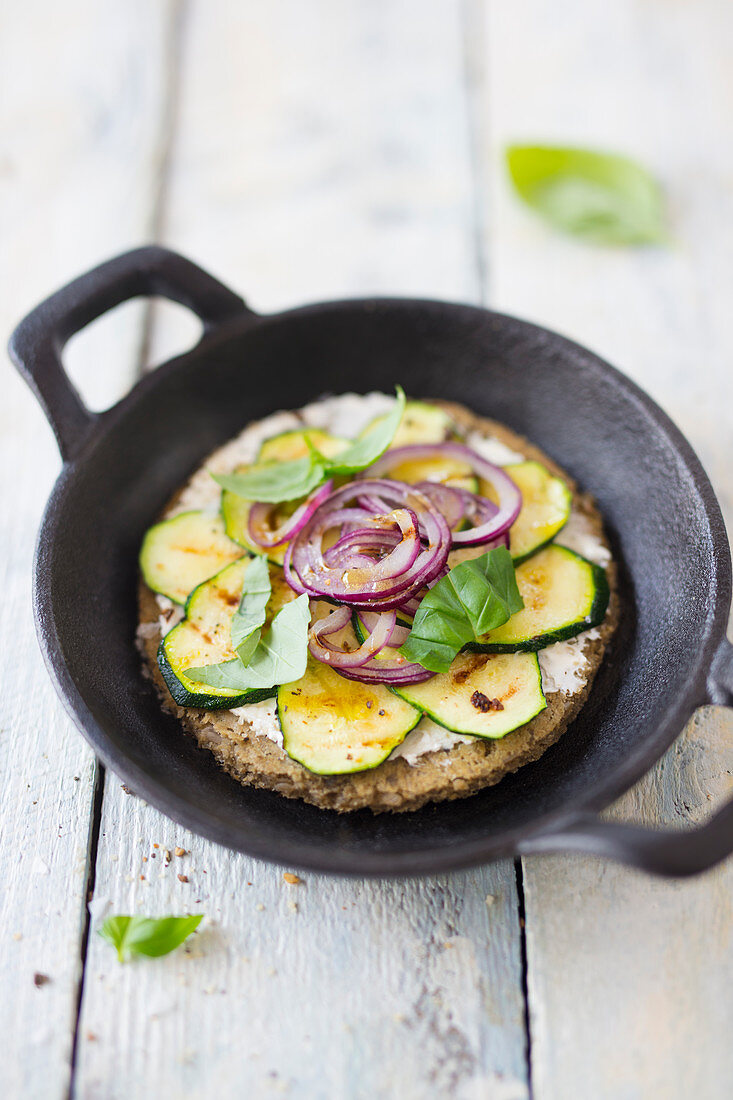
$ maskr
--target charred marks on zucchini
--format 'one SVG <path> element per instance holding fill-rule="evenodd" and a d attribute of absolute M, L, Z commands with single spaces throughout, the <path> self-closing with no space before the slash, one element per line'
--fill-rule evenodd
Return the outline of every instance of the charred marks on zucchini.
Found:
<path fill-rule="evenodd" d="M 471 702 L 474 707 L 482 713 L 487 713 L 493 710 L 498 711 L 502 711 L 504 707 L 503 703 L 498 699 L 491 699 L 479 690 L 475 690 L 471 696 Z"/>
<path fill-rule="evenodd" d="M 481 653 L 475 654 L 466 654 L 465 659 L 459 668 L 450 670 L 449 674 L 454 683 L 459 685 L 463 684 L 476 672 L 485 666 L 490 659 L 490 655 Z"/>

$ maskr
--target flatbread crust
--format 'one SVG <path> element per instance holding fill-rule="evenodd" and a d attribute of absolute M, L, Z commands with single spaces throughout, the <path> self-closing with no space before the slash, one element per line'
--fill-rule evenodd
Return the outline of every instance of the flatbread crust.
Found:
<path fill-rule="evenodd" d="M 276 791 L 285 797 L 301 799 L 321 808 L 344 812 L 368 808 L 375 812 L 403 812 L 417 809 L 427 803 L 465 797 L 493 784 L 539 757 L 560 738 L 585 703 L 619 616 L 616 567 L 612 561 L 607 568 L 611 597 L 606 618 L 597 631 L 597 637 L 586 640 L 583 652 L 588 662 L 584 687 L 572 696 L 559 691 L 546 693 L 547 708 L 525 725 L 498 740 L 481 740 L 424 754 L 412 765 L 402 758 L 389 759 L 374 769 L 345 776 L 317 776 L 290 758 L 273 742 L 254 731 L 229 711 L 208 711 L 178 707 L 169 695 L 155 658 L 162 637 L 156 624 L 160 612 L 154 595 L 141 580 L 139 592 L 140 644 L 148 673 L 154 682 L 165 709 L 175 714 L 201 747 L 210 750 L 222 767 L 242 784 Z M 591 496 L 581 493 L 568 475 L 532 443 L 498 422 L 477 416 L 460 405 L 440 402 L 464 428 L 495 436 L 512 449 L 537 460 L 566 482 L 574 496 L 574 508 L 588 518 L 590 529 L 607 545 L 601 517 Z"/>

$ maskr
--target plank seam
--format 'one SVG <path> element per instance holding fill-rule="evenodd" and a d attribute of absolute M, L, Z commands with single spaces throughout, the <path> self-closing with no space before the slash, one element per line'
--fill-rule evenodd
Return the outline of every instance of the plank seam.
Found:
<path fill-rule="evenodd" d="M 486 151 L 488 145 L 482 100 L 484 87 L 483 15 L 480 0 L 462 0 L 462 46 L 468 140 L 468 155 L 471 179 L 471 215 L 475 270 L 479 302 L 487 304 L 489 284 L 487 245 L 488 237 L 485 209 L 489 192 L 486 165 Z"/>
<path fill-rule="evenodd" d="M 532 1059 L 532 1046 L 528 971 L 528 961 L 526 927 L 526 912 L 524 888 L 524 874 L 521 858 L 514 859 L 520 936 L 521 978 L 521 984 L 524 1007 L 523 1019 L 525 1038 L 525 1053 L 528 1100 L 533 1100 Z"/>
<path fill-rule="evenodd" d="M 148 243 L 161 244 L 164 233 L 166 207 L 172 172 L 173 152 L 178 131 L 184 33 L 189 11 L 189 0 L 171 0 L 167 38 L 170 47 L 166 50 L 165 67 L 159 133 L 157 142 L 158 154 L 153 176 L 152 199 L 147 233 Z M 149 368 L 149 361 L 154 325 L 155 302 L 149 298 L 144 305 L 137 359 L 138 364 L 137 377 L 141 377 Z"/>
<path fill-rule="evenodd" d="M 171 0 L 167 40 L 170 44 L 165 56 L 165 75 L 160 118 L 159 135 L 156 143 L 158 154 L 152 175 L 151 201 L 147 235 L 150 242 L 157 243 L 162 235 L 166 202 L 171 172 L 172 153 L 178 122 L 178 105 L 181 82 L 181 61 L 184 25 L 188 7 L 188 0 Z M 94 894 L 106 777 L 104 766 L 96 759 L 95 782 L 84 894 L 84 905 L 80 946 L 81 970 L 74 1013 L 74 1029 L 67 1100 L 73 1100 L 76 1089 L 76 1074 L 78 1061 L 80 1026 L 87 967 L 91 921 L 88 905 Z M 135 375 L 138 379 L 144 374 L 151 342 L 153 323 L 153 301 L 147 299 L 144 309 L 137 352 Z"/>
<path fill-rule="evenodd" d="M 80 944 L 81 969 L 74 1011 L 73 1037 L 70 1063 L 69 1084 L 67 1098 L 71 1100 L 74 1094 L 79 1041 L 80 1022 L 85 982 L 91 920 L 89 904 L 94 894 L 105 781 L 105 769 L 99 760 L 95 759 L 95 777 L 89 838 L 87 853 L 87 863 L 83 894 L 82 929 Z"/>

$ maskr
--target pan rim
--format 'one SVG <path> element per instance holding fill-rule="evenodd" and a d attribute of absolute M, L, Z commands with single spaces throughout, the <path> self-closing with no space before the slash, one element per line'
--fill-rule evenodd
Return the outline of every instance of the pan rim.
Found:
<path fill-rule="evenodd" d="M 705 470 L 687 439 L 655 401 L 631 379 L 589 349 L 552 330 L 510 315 L 467 304 L 429 299 L 374 297 L 311 303 L 272 314 L 245 313 L 210 331 L 188 352 L 166 362 L 139 381 L 121 401 L 97 417 L 74 460 L 64 465 L 46 505 L 36 545 L 33 585 L 34 618 L 43 657 L 55 687 L 73 721 L 105 765 L 123 778 L 135 791 L 181 825 L 220 844 L 253 856 L 310 870 L 372 877 L 437 873 L 465 868 L 515 853 L 522 841 L 559 826 L 580 814 L 603 809 L 632 786 L 667 750 L 695 709 L 707 701 L 706 680 L 716 648 L 725 636 L 731 593 L 731 557 L 722 512 Z M 664 434 L 688 473 L 703 506 L 709 530 L 713 564 L 710 595 L 701 642 L 685 686 L 660 716 L 653 737 L 628 754 L 606 779 L 573 796 L 573 807 L 561 806 L 501 833 L 431 849 L 413 850 L 310 849 L 310 843 L 254 838 L 189 802 L 148 773 L 119 748 L 93 716 L 62 656 L 62 647 L 55 620 L 47 559 L 67 489 L 97 443 L 183 361 L 251 329 L 297 316 L 309 316 L 348 309 L 407 309 L 432 309 L 490 317 L 494 324 L 553 342 L 557 350 L 602 377 L 612 379 Z"/>

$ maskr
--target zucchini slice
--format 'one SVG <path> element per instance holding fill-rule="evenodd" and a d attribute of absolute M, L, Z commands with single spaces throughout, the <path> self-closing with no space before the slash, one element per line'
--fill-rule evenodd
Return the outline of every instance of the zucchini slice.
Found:
<path fill-rule="evenodd" d="M 263 554 L 263 549 L 250 540 L 248 527 L 249 515 L 253 503 L 228 490 L 223 490 L 221 498 L 221 516 L 227 535 L 240 546 L 254 554 Z M 268 562 L 282 567 L 287 544 L 281 546 L 270 548 L 266 553 Z M 298 505 L 289 503 L 278 506 L 276 515 L 284 522 Z M 238 466 L 235 473 L 244 473 L 249 466 Z"/>
<path fill-rule="evenodd" d="M 200 585 L 191 593 L 186 604 L 186 617 L 163 638 L 158 653 L 158 662 L 165 681 L 175 702 L 181 707 L 197 707 L 208 710 L 234 707 L 273 696 L 276 689 L 251 689 L 243 692 L 232 689 L 219 689 L 189 679 L 185 674 L 186 669 L 232 660 L 236 655 L 231 646 L 230 622 L 240 602 L 245 572 L 253 558 L 247 554 Z M 267 609 L 267 626 L 278 610 L 297 596 L 285 581 L 281 568 L 270 566 L 272 593 Z"/>
<path fill-rule="evenodd" d="M 515 566 L 525 561 L 540 549 L 548 544 L 567 522 L 572 508 L 572 494 L 562 480 L 550 474 L 548 470 L 538 462 L 528 461 L 503 467 L 521 489 L 523 499 L 522 508 L 510 531 L 510 550 Z M 447 565 L 452 568 L 464 561 L 481 556 L 487 550 L 482 546 L 469 546 L 451 550 Z M 496 499 L 493 489 L 482 481 L 478 492 L 490 499 Z"/>
<path fill-rule="evenodd" d="M 407 401 L 401 420 L 389 449 L 411 444 L 443 442 L 458 435 L 456 424 L 447 412 L 439 406 L 419 401 Z M 362 431 L 360 437 L 366 434 L 379 423 L 385 419 L 387 414 L 383 414 L 371 420 Z"/>
<path fill-rule="evenodd" d="M 523 501 L 521 510 L 510 531 L 510 550 L 515 563 L 521 562 L 549 542 L 568 521 L 572 505 L 572 493 L 564 482 L 550 473 L 546 468 L 535 460 L 505 466 L 505 470 L 517 484 L 522 493 Z"/>
<path fill-rule="evenodd" d="M 188 596 L 197 586 L 243 555 L 242 549 L 227 536 L 222 518 L 199 511 L 188 511 L 150 527 L 144 537 L 139 556 L 139 563 L 145 583 L 154 591 L 180 604 L 184 604 Z"/>
<path fill-rule="evenodd" d="M 421 712 L 382 685 L 367 685 L 345 678 L 326 665 L 309 656 L 305 676 L 293 683 L 281 686 L 277 691 L 278 714 L 287 754 L 315 774 L 326 775 L 347 774 L 371 769 L 383 762 L 420 720 Z"/>
<path fill-rule="evenodd" d="M 309 451 L 306 438 L 327 457 L 333 457 L 350 445 L 350 441 L 317 428 L 307 428 L 290 430 L 265 440 L 262 444 L 257 456 L 257 463 L 277 461 L 291 461 L 308 455 Z"/>
<path fill-rule="evenodd" d="M 421 684 L 396 687 L 391 689 L 403 699 L 421 710 L 437 723 L 454 732 L 492 739 L 500 738 L 531 720 L 546 707 L 537 655 L 532 653 L 493 654 L 459 653 L 447 673 L 437 675 Z"/>
<path fill-rule="evenodd" d="M 349 445 L 349 441 L 318 429 L 297 429 L 282 433 L 263 442 L 257 457 L 257 462 L 276 461 L 288 461 L 307 456 L 308 452 L 306 437 L 330 458 Z M 252 503 L 228 490 L 223 490 L 221 500 L 221 513 L 226 533 L 234 542 L 256 554 L 262 554 L 262 548 L 253 543 L 249 537 L 248 522 Z M 288 502 L 279 506 L 275 514 L 276 523 L 285 522 L 297 507 L 299 502 Z M 282 565 L 287 545 L 270 549 L 266 554 L 271 563 Z M 235 472 L 242 473 L 248 469 L 248 465 L 238 466 Z"/>
<path fill-rule="evenodd" d="M 486 652 L 502 653 L 518 651 L 535 651 L 553 643 L 572 637 L 602 622 L 609 602 L 609 587 L 604 569 L 564 547 L 553 544 L 541 550 L 515 569 L 517 584 L 525 606 L 504 624 L 483 636 L 480 642 L 470 644 L 468 649 Z"/>
<path fill-rule="evenodd" d="M 470 466 L 453 457 L 438 455 L 433 458 L 405 461 L 391 468 L 387 476 L 391 479 L 398 480 L 411 484 L 423 481 L 437 482 L 475 492 L 479 492 L 479 481 L 473 474 Z"/>

